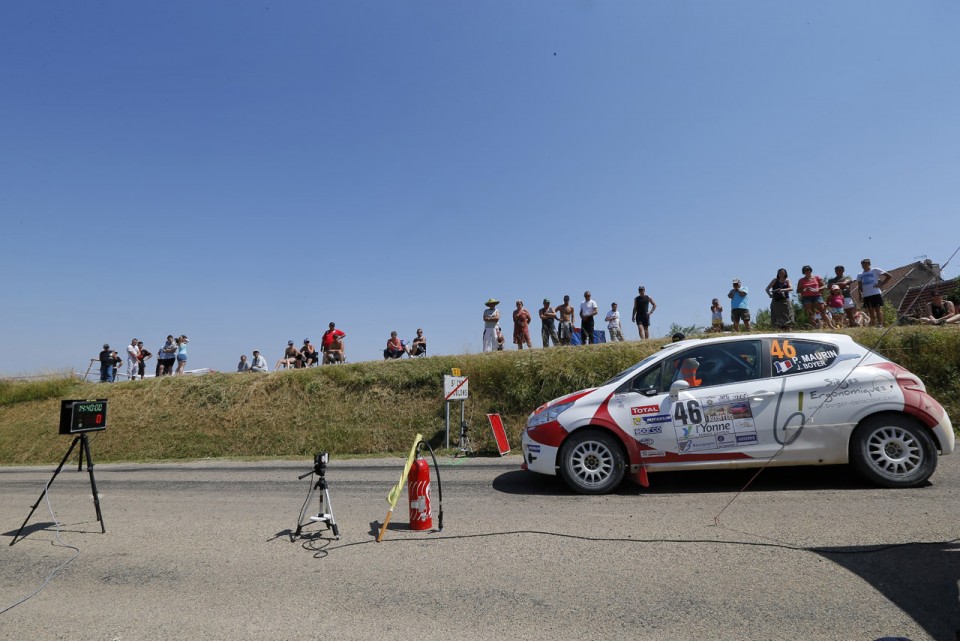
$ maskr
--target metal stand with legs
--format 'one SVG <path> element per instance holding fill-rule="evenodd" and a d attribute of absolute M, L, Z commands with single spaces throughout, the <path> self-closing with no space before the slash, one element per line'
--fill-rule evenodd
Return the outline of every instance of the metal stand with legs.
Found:
<path fill-rule="evenodd" d="M 315 469 L 300 476 L 297 479 L 302 479 L 315 473 L 318 477 L 316 483 L 312 484 L 299 514 L 297 529 L 290 539 L 294 540 L 301 536 L 303 528 L 311 522 L 325 524 L 328 530 L 332 530 L 335 539 L 339 540 L 339 530 L 334 516 L 332 504 L 330 497 L 328 484 L 325 477 L 326 464 L 328 456 L 326 452 L 315 457 Z M 309 509 L 309 505 L 312 495 L 318 491 L 319 506 L 317 515 L 308 517 L 310 521 L 305 523 L 304 518 Z M 324 512 L 324 505 L 328 511 Z"/>
<path fill-rule="evenodd" d="M 461 428 L 458 447 L 458 451 L 453 458 L 457 458 L 461 453 L 465 456 L 474 452 L 468 433 L 468 422 L 465 420 L 461 420 Z"/>
<path fill-rule="evenodd" d="M 76 446 L 80 443 L 78 471 L 82 471 L 84 459 L 86 456 L 87 465 L 97 520 L 101 526 L 101 532 L 105 534 L 105 526 L 102 516 L 93 468 L 94 466 L 90 452 L 89 442 L 85 433 L 75 437 L 70 447 L 51 477 L 40 496 L 11 542 L 11 546 L 16 542 L 30 518 L 43 499 L 55 479 L 60 472 Z"/>

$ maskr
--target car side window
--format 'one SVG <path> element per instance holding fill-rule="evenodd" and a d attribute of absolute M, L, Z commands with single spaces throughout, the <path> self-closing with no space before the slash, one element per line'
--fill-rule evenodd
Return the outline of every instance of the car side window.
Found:
<path fill-rule="evenodd" d="M 658 363 L 658 365 L 642 372 L 632 378 L 629 387 L 629 391 L 645 394 L 653 394 L 661 391 L 661 367 Z"/>
<path fill-rule="evenodd" d="M 664 381 L 666 386 L 677 380 L 685 380 L 692 387 L 703 387 L 729 384 L 759 379 L 761 375 L 761 340 L 745 340 L 693 347 L 677 355 L 665 362 Z"/>
<path fill-rule="evenodd" d="M 839 353 L 836 345 L 818 341 L 783 339 L 771 339 L 770 344 L 770 355 L 772 366 L 772 372 L 774 376 L 783 376 L 825 369 L 831 366 L 836 359 Z"/>

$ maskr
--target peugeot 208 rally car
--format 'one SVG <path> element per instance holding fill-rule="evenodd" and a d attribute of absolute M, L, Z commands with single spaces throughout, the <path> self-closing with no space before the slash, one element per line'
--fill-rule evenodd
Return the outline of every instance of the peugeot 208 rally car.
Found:
<path fill-rule="evenodd" d="M 576 492 L 598 495 L 616 489 L 626 474 L 647 487 L 649 472 L 703 469 L 852 463 L 866 477 L 885 487 L 911 487 L 925 482 L 935 471 L 938 456 L 953 453 L 955 438 L 950 419 L 917 376 L 841 334 L 767 334 L 683 341 L 671 344 L 598 387 L 579 391 L 546 403 L 531 413 L 521 440 L 525 470 L 561 477 Z"/>

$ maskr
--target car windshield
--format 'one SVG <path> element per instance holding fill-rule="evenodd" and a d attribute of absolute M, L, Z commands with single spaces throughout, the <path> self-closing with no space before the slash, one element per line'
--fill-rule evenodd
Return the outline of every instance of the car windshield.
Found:
<path fill-rule="evenodd" d="M 651 355 L 617 374 L 602 383 L 599 387 L 605 386 L 618 380 L 629 374 L 635 372 L 636 370 L 645 366 L 654 360 L 662 356 L 663 352 L 661 351 Z"/>

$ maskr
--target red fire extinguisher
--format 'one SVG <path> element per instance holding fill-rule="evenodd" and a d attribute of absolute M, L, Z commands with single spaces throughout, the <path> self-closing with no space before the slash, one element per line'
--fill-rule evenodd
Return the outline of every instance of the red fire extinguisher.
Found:
<path fill-rule="evenodd" d="M 423 458 L 418 457 L 413 463 L 408 476 L 408 496 L 410 503 L 410 526 L 412 530 L 427 530 L 433 528 L 430 494 L 430 475 L 428 462 Z"/>

